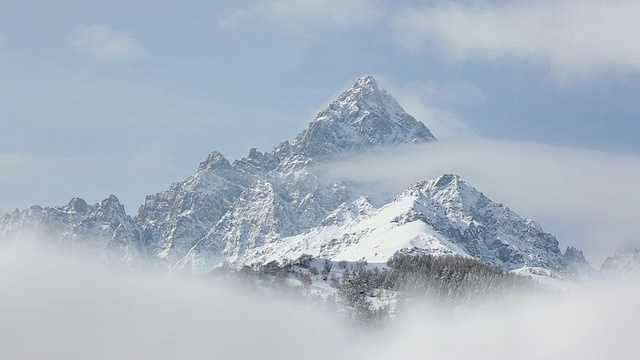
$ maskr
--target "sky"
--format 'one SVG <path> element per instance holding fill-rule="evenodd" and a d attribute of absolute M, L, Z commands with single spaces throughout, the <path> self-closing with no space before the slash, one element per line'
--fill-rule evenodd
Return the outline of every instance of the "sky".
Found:
<path fill-rule="evenodd" d="M 636 176 L 640 147 L 640 53 L 636 39 L 640 29 L 640 4 L 636 1 L 400 1 L 330 0 L 216 1 L 180 3 L 161 1 L 66 1 L 63 6 L 49 2 L 30 3 L 0 0 L 0 167 L 0 213 L 36 204 L 60 206 L 76 195 L 94 203 L 115 193 L 132 215 L 147 195 L 161 191 L 192 174 L 210 151 L 219 150 L 230 160 L 245 156 L 253 146 L 264 152 L 301 131 L 324 106 L 362 75 L 371 73 L 413 116 L 426 123 L 442 142 L 503 141 L 514 147 L 495 147 L 492 154 L 543 145 L 545 156 L 516 158 L 513 172 L 533 168 L 552 159 L 580 160 L 590 172 L 611 171 L 611 163 Z M 606 199 L 617 196 L 611 189 L 598 195 Z M 591 207 L 610 213 L 615 210 L 595 203 Z M 602 188 L 585 175 L 580 181 Z M 640 190 L 626 188 L 632 199 Z M 545 174 L 565 169 L 562 163 Z M 482 163 L 473 163 L 478 174 Z M 498 192 L 496 197 L 512 198 Z"/>

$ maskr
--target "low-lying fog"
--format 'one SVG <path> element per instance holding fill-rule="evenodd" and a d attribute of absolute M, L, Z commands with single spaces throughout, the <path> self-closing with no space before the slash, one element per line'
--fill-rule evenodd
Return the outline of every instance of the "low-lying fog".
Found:
<path fill-rule="evenodd" d="M 322 306 L 243 291 L 223 285 L 209 278 L 191 279 L 163 274 L 116 270 L 77 255 L 61 253 L 48 246 L 31 244 L 3 244 L 0 248 L 0 357 L 6 359 L 373 359 L 640 359 L 635 329 L 639 322 L 640 281 L 626 278 L 623 282 L 592 284 L 573 289 L 565 293 L 525 299 L 508 303 L 486 304 L 453 314 L 424 303 L 417 304 L 386 329 L 374 332 L 359 325 L 350 323 Z"/>

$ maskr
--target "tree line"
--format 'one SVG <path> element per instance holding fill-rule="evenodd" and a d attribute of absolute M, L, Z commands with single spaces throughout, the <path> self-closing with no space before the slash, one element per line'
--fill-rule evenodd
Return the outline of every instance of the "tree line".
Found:
<path fill-rule="evenodd" d="M 222 272 L 249 283 L 279 290 L 300 291 L 300 286 L 293 285 L 292 278 L 298 280 L 303 292 L 316 282 L 324 281 L 336 290 L 337 297 L 330 296 L 323 301 L 336 303 L 343 308 L 348 310 L 359 320 L 372 324 L 388 320 L 393 309 L 397 311 L 407 303 L 418 304 L 424 297 L 455 309 L 477 300 L 502 299 L 537 288 L 536 283 L 529 278 L 505 272 L 475 259 L 457 255 L 432 256 L 397 254 L 389 259 L 386 266 L 369 265 L 365 260 L 350 263 L 342 261 L 337 263 L 338 269 L 333 268 L 334 263 L 328 260 L 316 261 L 311 255 L 305 254 L 294 260 L 288 259 L 281 262 L 273 261 L 244 266 L 240 269 L 224 268 Z M 381 297 L 385 294 L 395 294 L 393 301 L 386 301 Z M 320 270 L 311 264 L 322 264 Z"/>

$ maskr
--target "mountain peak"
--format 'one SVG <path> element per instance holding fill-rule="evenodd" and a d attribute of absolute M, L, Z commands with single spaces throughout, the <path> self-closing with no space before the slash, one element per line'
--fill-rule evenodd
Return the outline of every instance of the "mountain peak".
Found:
<path fill-rule="evenodd" d="M 563 255 L 564 263 L 564 274 L 576 280 L 580 281 L 587 280 L 595 276 L 596 272 L 593 268 L 588 262 L 585 258 L 582 251 L 574 247 L 568 246 L 565 251 Z"/>
<path fill-rule="evenodd" d="M 119 209 L 123 208 L 123 207 L 119 200 L 115 195 L 111 194 L 105 199 L 100 202 L 100 207 L 105 208 L 110 208 Z"/>
<path fill-rule="evenodd" d="M 434 187 L 438 188 L 442 188 L 447 187 L 454 184 L 456 187 L 461 180 L 459 176 L 455 174 L 445 173 L 440 176 L 432 181 Z"/>
<path fill-rule="evenodd" d="M 375 93 L 380 91 L 378 84 L 374 77 L 370 75 L 366 75 L 361 77 L 352 85 L 350 89 L 345 92 L 359 91 L 358 90 L 370 93 Z"/>
<path fill-rule="evenodd" d="M 346 105 L 350 108 L 357 108 L 361 110 L 370 110 L 372 109 L 380 111 L 387 107 L 397 107 L 401 108 L 397 102 L 387 91 L 380 89 L 376 80 L 371 75 L 365 75 L 357 80 L 353 85 L 342 93 L 329 107 L 338 107 Z"/>
<path fill-rule="evenodd" d="M 231 165 L 227 159 L 218 151 L 213 151 L 215 152 L 210 153 L 205 160 L 201 162 L 199 166 L 198 171 L 208 170 L 223 169 L 227 169 L 231 168 Z"/>
<path fill-rule="evenodd" d="M 373 148 L 436 140 L 434 136 L 424 124 L 408 114 L 388 92 L 379 88 L 375 79 L 370 74 L 360 78 L 348 89 L 316 116 L 315 120 L 309 124 L 308 128 L 298 135 L 291 144 L 294 152 L 300 155 L 313 158 L 321 158 L 343 153 L 362 152 Z"/>
<path fill-rule="evenodd" d="M 407 189 L 410 194 L 425 193 L 431 194 L 434 193 L 448 192 L 452 191 L 459 192 L 464 185 L 471 188 L 472 187 L 462 180 L 459 175 L 447 173 L 445 173 L 432 180 L 423 180 L 413 184 Z"/>
<path fill-rule="evenodd" d="M 574 247 L 570 246 L 568 246 L 565 251 L 564 253 L 564 257 L 568 259 L 574 259 L 580 261 L 586 261 L 584 257 L 584 255 L 582 251 Z"/>
<path fill-rule="evenodd" d="M 356 81 L 355 85 L 364 86 L 365 86 L 369 85 L 374 86 L 377 88 L 377 83 L 373 76 L 367 74 L 361 77 Z"/>
<path fill-rule="evenodd" d="M 85 200 L 81 198 L 77 197 L 73 197 L 70 201 L 67 206 L 69 210 L 82 214 L 86 213 L 89 207 Z"/>

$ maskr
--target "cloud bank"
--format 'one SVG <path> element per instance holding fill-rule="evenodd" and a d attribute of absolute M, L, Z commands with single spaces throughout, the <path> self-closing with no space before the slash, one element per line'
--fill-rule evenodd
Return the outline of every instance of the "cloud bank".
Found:
<path fill-rule="evenodd" d="M 585 287 L 563 294 L 524 298 L 511 302 L 481 305 L 453 314 L 419 300 L 388 329 L 371 334 L 361 327 L 353 327 L 319 307 L 278 297 L 240 291 L 208 279 L 188 279 L 150 273 L 120 272 L 85 261 L 80 257 L 56 251 L 45 246 L 24 244 L 0 245 L 0 336 L 3 340 L 2 356 L 11 359 L 177 359 L 325 359 L 330 357 L 365 359 L 496 359 L 549 359 L 637 359 L 640 354 L 635 341 L 635 326 L 640 320 L 637 304 L 640 299 L 640 282 L 631 278 L 624 284 L 613 284 Z"/>
<path fill-rule="evenodd" d="M 448 56 L 457 59 L 477 58 L 490 60 L 501 59 L 512 59 L 547 63 L 561 75 L 570 77 L 587 75 L 596 70 L 620 69 L 640 72 L 640 50 L 636 45 L 636 34 L 640 32 L 640 24 L 637 20 L 640 15 L 640 3 L 632 0 L 610 1 L 606 2 L 590 0 L 583 1 L 561 0 L 552 1 L 482 2 L 471 5 L 444 3 L 417 8 L 409 8 L 396 14 L 393 26 L 400 43 L 414 49 L 435 45 L 443 49 Z"/>
<path fill-rule="evenodd" d="M 640 352 L 634 345 L 634 332 L 631 327 L 640 317 L 634 309 L 640 298 L 640 282 L 634 279 L 625 284 L 620 283 L 580 289 L 574 292 L 557 296 L 524 298 L 516 302 L 496 304 L 477 308 L 451 316 L 434 308 L 416 310 L 402 319 L 389 340 L 365 353 L 376 359 L 402 358 L 407 360 L 428 358 L 441 359 L 599 359 L 607 358 L 632 359 L 639 357 Z"/>
<path fill-rule="evenodd" d="M 269 358 L 294 359 L 305 353 L 305 358 L 319 359 L 325 356 L 311 350 L 318 344 L 342 343 L 342 336 L 349 337 L 347 329 L 339 326 L 340 322 L 320 309 L 282 299 L 256 298 L 256 294 L 242 293 L 210 280 L 197 280 L 153 274 L 119 272 L 94 264 L 69 254 L 58 252 L 43 245 L 19 245 L 15 246 L 0 246 L 0 289 L 3 295 L 0 301 L 0 336 L 3 340 L 2 355 L 8 359 L 180 359 L 244 359 Z"/>

